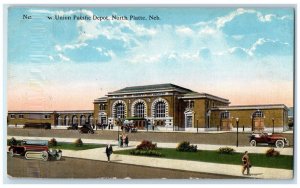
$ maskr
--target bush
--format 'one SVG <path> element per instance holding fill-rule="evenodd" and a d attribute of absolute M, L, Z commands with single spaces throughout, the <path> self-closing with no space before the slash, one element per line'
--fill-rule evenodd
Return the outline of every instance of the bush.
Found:
<path fill-rule="evenodd" d="M 218 149 L 218 152 L 222 154 L 231 154 L 235 152 L 236 151 L 232 148 L 228 147 L 222 147 Z"/>
<path fill-rule="evenodd" d="M 130 154 L 135 155 L 150 156 L 163 157 L 163 153 L 162 155 L 160 152 L 153 150 L 141 150 L 135 149 L 137 150 L 132 150 L 130 153 Z"/>
<path fill-rule="evenodd" d="M 53 138 L 49 141 L 48 142 L 48 146 L 50 147 L 57 146 L 57 142 L 55 138 Z"/>
<path fill-rule="evenodd" d="M 17 145 L 18 141 L 13 137 L 11 139 L 7 140 L 7 145 L 11 146 L 16 145 Z"/>
<path fill-rule="evenodd" d="M 76 147 L 80 147 L 83 146 L 83 143 L 81 139 L 80 138 L 76 140 L 74 144 L 75 144 Z"/>
<path fill-rule="evenodd" d="M 151 141 L 144 140 L 140 143 L 142 144 L 140 144 L 135 148 L 138 150 L 153 150 L 157 149 L 157 145 L 152 143 Z"/>
<path fill-rule="evenodd" d="M 274 148 L 271 148 L 266 151 L 266 156 L 269 157 L 275 157 L 280 155 L 280 152 L 275 150 Z"/>
<path fill-rule="evenodd" d="M 196 152 L 197 150 L 197 145 L 190 145 L 190 143 L 186 141 L 182 141 L 184 142 L 179 143 L 176 149 L 177 151 L 186 152 Z"/>

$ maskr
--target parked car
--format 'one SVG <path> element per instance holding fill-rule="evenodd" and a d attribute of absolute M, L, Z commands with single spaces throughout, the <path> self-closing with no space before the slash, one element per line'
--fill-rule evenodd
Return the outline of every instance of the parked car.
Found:
<path fill-rule="evenodd" d="M 73 124 L 66 129 L 68 130 L 78 130 L 78 124 Z"/>
<path fill-rule="evenodd" d="M 260 144 L 271 145 L 276 146 L 278 148 L 284 148 L 284 147 L 289 145 L 289 141 L 282 135 L 278 134 L 258 133 L 254 133 L 252 134 L 251 134 L 249 142 L 250 144 L 250 146 L 256 146 Z"/>
<path fill-rule="evenodd" d="M 50 160 L 60 160 L 62 156 L 62 151 L 60 150 L 50 149 L 49 151 L 48 145 L 48 141 L 46 140 L 22 140 L 20 145 L 13 145 L 9 147 L 8 152 L 9 150 L 9 156 L 13 157 L 16 155 L 24 156 L 27 159 L 41 159 L 45 161 Z"/>
<path fill-rule="evenodd" d="M 80 133 L 83 133 L 94 134 L 94 131 L 90 124 L 84 124 L 79 130 Z"/>
<path fill-rule="evenodd" d="M 32 128 L 47 129 L 51 129 L 51 123 L 25 123 L 23 128 Z"/>

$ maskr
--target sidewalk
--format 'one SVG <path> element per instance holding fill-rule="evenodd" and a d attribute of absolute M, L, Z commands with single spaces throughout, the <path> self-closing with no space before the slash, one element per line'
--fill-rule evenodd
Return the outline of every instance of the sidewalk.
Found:
<path fill-rule="evenodd" d="M 245 147 L 246 146 L 237 147 L 232 145 L 228 145 L 228 147 L 235 149 L 235 151 L 239 153 L 245 153 L 243 152 L 247 151 L 250 153 L 264 153 L 271 147 L 251 147 L 249 146 Z M 118 144 L 117 140 L 109 140 L 89 139 L 82 139 L 83 143 L 107 144 L 119 145 Z M 217 150 L 221 147 L 227 147 L 224 145 L 221 146 L 219 145 L 199 144 L 195 144 L 199 150 Z M 12 137 L 13 137 L 18 140 L 26 139 L 39 140 L 49 140 L 53 138 L 51 137 L 34 137 L 14 136 L 7 136 L 8 140 Z M 280 153 L 282 155 L 293 155 L 293 148 L 276 148 Z M 175 148 L 177 147 L 177 143 L 157 143 L 157 146 L 163 148 Z M 73 142 L 77 139 L 71 138 L 56 138 L 57 141 L 62 142 Z M 135 148 L 139 143 L 140 145 L 140 141 L 130 141 L 129 144 L 131 147 L 128 148 Z"/>
<path fill-rule="evenodd" d="M 236 177 L 244 177 L 262 179 L 289 179 L 293 178 L 293 170 L 278 169 L 272 168 L 255 167 L 251 168 L 251 176 L 245 176 L 241 174 L 241 165 L 235 165 L 212 163 L 195 161 L 191 161 L 172 159 L 168 159 L 149 157 L 134 156 L 114 154 L 110 157 L 112 162 L 129 164 L 145 166 L 161 168 L 173 169 L 190 171 L 197 172 L 217 174 L 228 175 Z M 63 156 L 69 157 L 86 159 L 104 161 L 108 161 L 105 152 L 105 148 L 97 148 L 95 149 L 83 150 L 79 151 L 65 150 L 63 152 Z M 113 144 L 117 144 L 117 141 L 107 140 L 82 139 L 84 143 Z M 136 144 L 139 144 L 139 142 L 129 142 L 130 147 L 124 148 L 119 148 L 118 146 L 114 146 L 113 149 L 115 151 L 134 148 Z M 52 139 L 43 137 L 42 138 L 34 137 L 23 137 L 15 136 L 16 139 L 33 139 L 48 140 Z M 172 147 L 177 145 L 173 143 L 158 143 L 158 147 Z M 207 149 L 219 148 L 221 146 L 207 145 L 197 145 Z M 57 141 L 73 142 L 75 139 L 65 138 L 58 138 Z M 245 148 L 251 153 L 250 147 L 237 148 L 233 147 L 240 152 L 244 152 Z M 292 152 L 292 148 L 284 148 L 283 151 L 287 150 Z M 256 148 L 259 152 L 261 149 Z M 268 148 L 264 148 L 263 152 L 264 150 Z"/>

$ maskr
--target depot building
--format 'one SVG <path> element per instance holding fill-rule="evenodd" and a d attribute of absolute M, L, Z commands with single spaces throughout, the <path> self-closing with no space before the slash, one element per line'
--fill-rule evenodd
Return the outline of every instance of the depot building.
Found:
<path fill-rule="evenodd" d="M 17 111 L 9 111 L 7 121 L 9 126 L 17 126 L 22 125 L 27 122 L 47 122 L 51 123 L 52 127 L 63 128 L 76 123 L 80 125 L 87 123 L 94 125 L 99 124 L 112 125 L 116 128 L 119 124 L 130 123 L 139 129 L 146 130 L 191 131 L 236 131 L 237 127 L 241 130 L 246 131 L 272 131 L 273 129 L 278 132 L 282 132 L 288 129 L 288 108 L 283 104 L 244 105 L 234 106 L 230 106 L 230 101 L 224 98 L 205 93 L 201 93 L 173 84 L 159 84 L 157 85 L 151 85 L 127 87 L 116 91 L 110 92 L 105 96 L 94 100 L 94 109 L 89 111 Z"/>

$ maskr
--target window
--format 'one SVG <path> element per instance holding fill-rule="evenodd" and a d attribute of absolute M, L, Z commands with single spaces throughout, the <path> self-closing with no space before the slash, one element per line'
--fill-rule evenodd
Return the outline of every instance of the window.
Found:
<path fill-rule="evenodd" d="M 253 118 L 259 117 L 263 117 L 264 116 L 262 111 L 256 111 L 255 113 L 254 111 Z"/>
<path fill-rule="evenodd" d="M 161 102 L 157 102 L 155 106 L 155 117 L 165 117 L 165 109 L 166 111 L 165 107 L 165 103 L 160 101 Z"/>
<path fill-rule="evenodd" d="M 100 110 L 105 110 L 106 109 L 106 105 L 104 104 L 100 104 L 99 106 Z"/>
<path fill-rule="evenodd" d="M 50 115 L 49 114 L 45 114 L 44 117 L 46 119 L 50 119 Z"/>
<path fill-rule="evenodd" d="M 125 114 L 124 111 L 125 107 L 124 104 L 120 103 L 118 103 L 115 107 L 116 113 L 116 117 L 114 118 L 120 118 L 118 117 L 122 118 L 125 118 Z"/>
<path fill-rule="evenodd" d="M 23 114 L 19 114 L 19 118 L 23 119 L 24 117 L 24 115 Z"/>
<path fill-rule="evenodd" d="M 222 112 L 221 115 L 221 119 L 229 119 L 230 115 L 230 113 L 226 111 L 227 112 Z"/>
<path fill-rule="evenodd" d="M 135 106 L 135 110 L 134 108 L 135 112 L 135 117 L 144 117 L 144 104 L 141 102 L 137 103 Z"/>
<path fill-rule="evenodd" d="M 15 119 L 16 118 L 15 114 L 11 114 L 10 117 L 11 119 Z"/>

